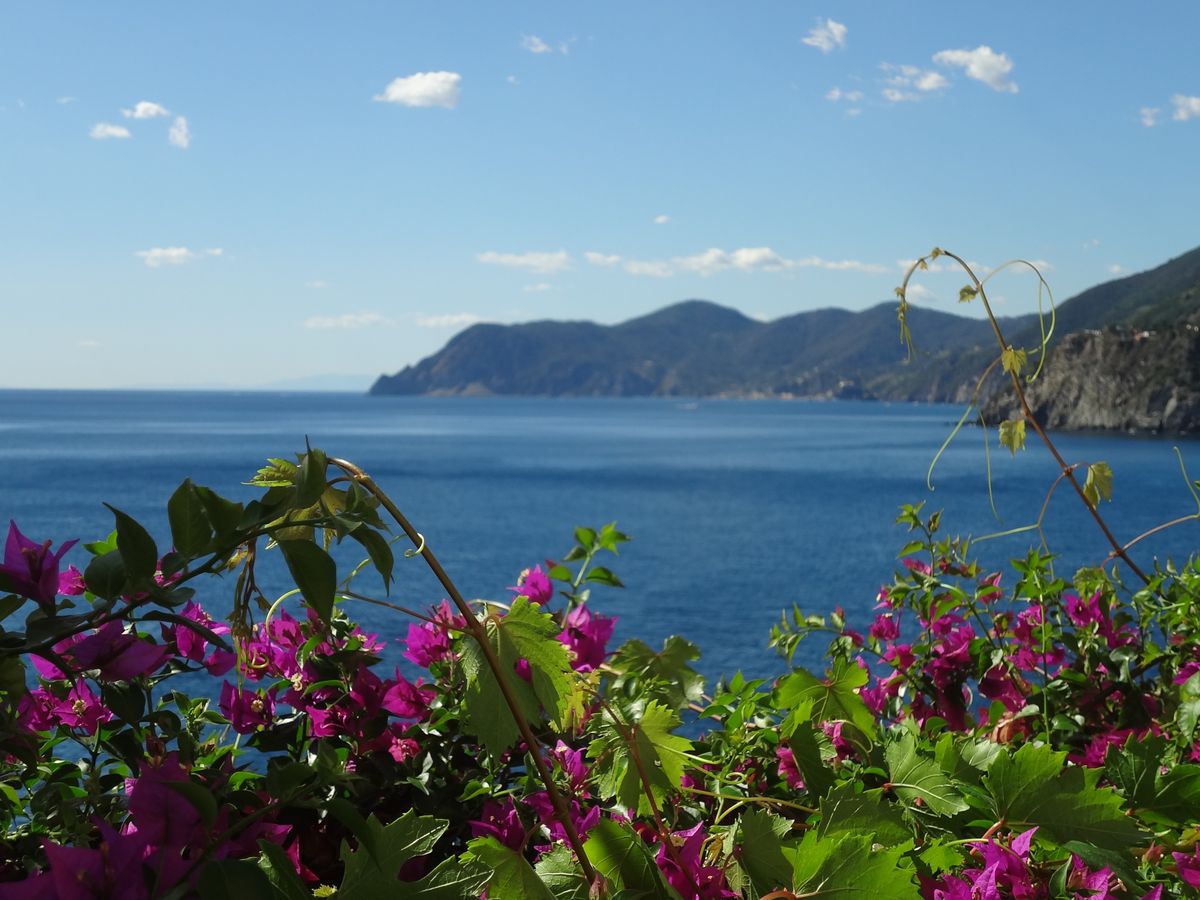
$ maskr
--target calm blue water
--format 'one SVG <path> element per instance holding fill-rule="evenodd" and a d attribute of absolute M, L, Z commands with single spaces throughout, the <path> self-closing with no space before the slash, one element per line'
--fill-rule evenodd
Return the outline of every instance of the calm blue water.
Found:
<path fill-rule="evenodd" d="M 959 413 L 954 407 L 832 403 L 574 399 L 394 398 L 317 394 L 0 391 L 0 526 L 12 517 L 32 537 L 94 539 L 112 528 L 105 500 L 144 521 L 164 547 L 169 543 L 164 502 L 187 475 L 227 495 L 246 499 L 255 493 L 242 485 L 267 456 L 287 456 L 311 443 L 363 466 L 399 502 L 468 596 L 503 598 L 521 568 L 566 552 L 574 525 L 616 521 L 635 539 L 612 565 L 629 587 L 597 596 L 598 609 L 620 616 L 617 638 L 636 636 L 654 643 L 677 632 L 701 644 L 705 673 L 770 674 L 780 666 L 765 644 L 769 626 L 794 602 L 813 612 L 843 605 L 856 621 L 866 621 L 880 583 L 890 580 L 904 535 L 893 523 L 899 504 L 927 499 L 931 508 L 944 508 L 947 530 L 978 535 L 1023 524 L 1022 509 L 1032 518 L 1057 470 L 1037 446 L 1015 458 L 993 452 L 996 501 L 1006 521 L 1000 526 L 987 507 L 981 432 L 965 430 L 938 466 L 933 496 L 924 489 L 925 468 Z M 1105 509 L 1125 540 L 1159 522 L 1195 510 L 1171 448 L 1177 441 L 1073 435 L 1058 438 L 1068 461 L 1106 460 L 1116 472 L 1115 501 Z M 1068 570 L 1102 559 L 1108 548 L 1065 487 L 1052 502 L 1048 531 Z M 402 560 L 393 597 L 406 605 L 425 606 L 443 596 L 422 563 Z M 1167 533 L 1139 555 L 1149 564 L 1153 552 L 1184 557 L 1195 548 L 1200 529 L 1191 523 Z M 1031 543 L 1028 535 L 979 546 L 986 563 L 998 568 Z M 386 637 L 401 635 L 405 625 L 378 608 L 358 607 L 358 619 Z M 213 583 L 203 601 L 217 609 L 227 603 L 233 583 Z M 1180 444 L 1193 475 L 1200 477 L 1200 443 Z M 82 565 L 85 555 L 76 549 L 68 559 Z"/>

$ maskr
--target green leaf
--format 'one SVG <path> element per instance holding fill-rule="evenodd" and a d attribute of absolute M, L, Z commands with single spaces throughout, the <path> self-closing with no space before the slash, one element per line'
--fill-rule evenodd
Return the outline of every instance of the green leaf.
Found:
<path fill-rule="evenodd" d="M 830 721 L 849 721 L 866 734 L 874 734 L 877 729 L 876 719 L 859 696 L 857 689 L 868 682 L 868 673 L 857 665 L 838 658 L 823 682 L 805 670 L 797 669 L 782 680 L 777 692 L 777 702 L 782 709 L 796 710 L 807 702 L 811 702 L 811 719 L 819 723 Z"/>
<path fill-rule="evenodd" d="M 447 821 L 424 816 L 418 817 L 412 809 L 385 827 L 372 815 L 365 824 L 371 835 L 370 845 L 354 850 L 344 840 L 340 851 L 345 873 L 338 891 L 341 896 L 371 899 L 404 896 L 399 893 L 397 880 L 400 870 L 409 859 L 428 854 L 449 825 Z"/>
<path fill-rule="evenodd" d="M 553 718 L 560 719 L 570 713 L 573 678 L 567 647 L 556 639 L 561 629 L 552 616 L 522 597 L 518 597 L 504 618 L 489 617 L 484 624 L 486 637 L 501 666 L 502 673 L 522 713 L 532 722 L 543 721 L 542 708 Z M 493 754 L 500 754 L 515 742 L 519 733 L 503 694 L 482 650 L 472 638 L 463 642 L 463 667 L 468 681 L 464 699 L 467 726 Z M 529 663 L 531 683 L 515 675 L 515 667 L 521 658 Z"/>
<path fill-rule="evenodd" d="M 478 860 L 466 860 L 446 859 L 417 882 L 401 883 L 389 893 L 382 895 L 381 900 L 419 900 L 456 900 L 479 897 L 492 875 L 492 869 Z"/>
<path fill-rule="evenodd" d="M 959 293 L 958 302 L 962 303 L 969 302 L 977 296 L 978 291 L 974 286 L 967 285 L 960 289 Z"/>
<path fill-rule="evenodd" d="M 394 553 L 387 539 L 377 531 L 367 526 L 360 526 L 350 531 L 350 536 L 360 543 L 364 548 L 383 581 L 385 590 L 389 591 L 393 575 L 394 563 Z"/>
<path fill-rule="evenodd" d="M 823 761 L 816 730 L 809 722 L 800 722 L 795 724 L 788 736 L 788 743 L 807 790 L 812 797 L 821 798 L 836 782 L 836 776 L 830 767 Z"/>
<path fill-rule="evenodd" d="M 910 870 L 899 869 L 899 852 L 888 850 L 872 851 L 872 838 L 864 835 L 844 834 L 822 839 L 816 832 L 809 832 L 798 846 L 784 850 L 793 865 L 793 892 L 808 899 L 825 897 L 854 898 L 861 900 L 916 900 L 920 895 Z"/>
<path fill-rule="evenodd" d="M 790 886 L 792 878 L 792 865 L 784 855 L 781 842 L 791 831 L 791 821 L 762 810 L 752 810 L 745 813 L 739 818 L 735 834 L 736 854 L 740 864 L 758 893 L 763 894 Z"/>
<path fill-rule="evenodd" d="M 492 872 L 487 888 L 489 900 L 553 900 L 554 896 L 525 859 L 491 836 L 473 839 L 468 845 L 470 855 L 490 868 Z"/>
<path fill-rule="evenodd" d="M 296 494 L 293 506 L 300 509 L 311 507 L 320 499 L 325 490 L 328 461 L 325 453 L 318 449 L 310 448 L 302 457 L 296 484 Z"/>
<path fill-rule="evenodd" d="M 938 815 L 950 816 L 969 808 L 951 780 L 937 763 L 920 755 L 917 749 L 916 738 L 910 733 L 905 733 L 888 745 L 885 752 L 892 787 L 898 798 L 912 806 L 921 805 Z"/>
<path fill-rule="evenodd" d="M 640 814 L 648 814 L 652 812 L 651 797 L 646 795 L 642 779 L 644 775 L 653 799 L 660 808 L 668 794 L 678 790 L 685 768 L 685 758 L 682 754 L 692 752 L 691 742 L 670 732 L 681 724 L 678 716 L 671 710 L 655 701 L 646 703 L 639 722 L 631 726 L 621 726 L 614 722 L 609 711 L 604 711 L 600 726 L 600 735 L 589 745 L 588 756 L 598 761 L 596 769 L 599 773 L 600 789 L 605 796 L 615 796 L 622 805 Z M 621 732 L 632 728 L 633 749 L 628 745 Z"/>
<path fill-rule="evenodd" d="M 257 862 L 277 894 L 286 900 L 312 900 L 313 894 L 304 884 L 296 873 L 294 865 L 281 846 L 265 839 L 259 839 L 258 845 L 262 854 Z"/>
<path fill-rule="evenodd" d="M 1088 466 L 1086 478 L 1083 489 L 1084 495 L 1090 505 L 1094 508 L 1098 506 L 1101 499 L 1111 501 L 1112 493 L 1113 472 L 1108 464 L 1104 462 L 1097 462 Z"/>
<path fill-rule="evenodd" d="M 574 534 L 577 543 L 586 551 L 590 551 L 594 548 L 596 541 L 597 534 L 593 529 L 585 527 L 576 527 Z"/>
<path fill-rule="evenodd" d="M 1124 814 L 1121 796 L 1110 788 L 1097 787 L 1100 771 L 1075 767 L 1063 768 L 1064 753 L 1058 753 L 1044 746 L 1026 744 L 1014 754 L 1001 753 L 994 760 L 983 783 L 991 794 L 997 820 L 1003 819 L 1013 831 L 1023 831 L 1035 825 L 1042 829 L 1038 835 L 1062 843 L 1072 840 L 1080 840 L 1102 848 L 1118 850 L 1133 846 L 1144 836 L 1137 822 Z"/>
<path fill-rule="evenodd" d="M 600 566 L 596 566 L 589 571 L 585 578 L 585 582 L 597 583 L 613 587 L 624 587 L 624 585 L 610 569 Z"/>
<path fill-rule="evenodd" d="M 617 530 L 615 521 L 603 526 L 597 538 L 597 543 L 600 547 L 609 551 L 614 554 L 618 554 L 618 545 L 631 540 L 629 536 Z"/>
<path fill-rule="evenodd" d="M 619 890 L 629 892 L 634 896 L 667 900 L 677 896 L 665 881 L 644 841 L 629 825 L 603 818 L 590 831 L 584 846 L 584 850 L 593 867 Z"/>
<path fill-rule="evenodd" d="M 168 502 L 167 509 L 173 544 L 176 550 L 185 557 L 194 557 L 204 553 L 211 544 L 212 536 L 212 527 L 209 523 L 203 503 L 190 479 L 185 479 L 174 492 Z"/>
<path fill-rule="evenodd" d="M 198 894 L 202 900 L 243 900 L 248 897 L 261 898 L 273 898 L 279 896 L 268 877 L 255 863 L 244 860 L 217 860 L 206 864 L 201 871 L 197 883 Z"/>
<path fill-rule="evenodd" d="M 1179 765 L 1156 777 L 1152 796 L 1142 803 L 1137 804 L 1139 813 L 1144 817 L 1152 816 L 1178 826 L 1200 822 L 1200 767 L 1193 765 Z"/>
<path fill-rule="evenodd" d="M 610 684 L 612 695 L 622 695 L 634 687 L 649 699 L 658 699 L 679 711 L 690 703 L 701 702 L 705 679 L 689 664 L 700 658 L 700 652 L 696 645 L 674 634 L 664 641 L 661 651 L 656 651 L 640 640 L 632 639 L 623 644 L 608 661 L 607 667 L 617 673 Z"/>
<path fill-rule="evenodd" d="M 1004 349 L 1001 354 L 1001 367 L 1006 372 L 1015 375 L 1020 375 L 1026 365 L 1027 355 L 1024 350 L 1015 348 L 1009 346 Z"/>
<path fill-rule="evenodd" d="M 589 884 L 573 854 L 567 846 L 560 844 L 539 859 L 535 865 L 535 871 L 555 900 L 589 900 Z"/>
<path fill-rule="evenodd" d="M 147 531 L 134 519 L 111 505 L 105 504 L 115 517 L 118 550 L 124 562 L 127 577 L 135 581 L 152 579 L 157 568 L 158 560 L 158 552 L 154 541 Z"/>
<path fill-rule="evenodd" d="M 904 822 L 901 810 L 896 804 L 885 802 L 882 789 L 858 791 L 855 782 L 845 782 L 834 787 L 820 802 L 821 819 L 817 831 L 823 837 L 842 833 L 864 835 L 883 846 L 894 846 L 913 839 L 912 831 Z"/>
<path fill-rule="evenodd" d="M 943 844 L 940 840 L 936 840 L 919 853 L 919 858 L 934 876 L 957 868 L 963 865 L 963 852 L 958 846 Z"/>
<path fill-rule="evenodd" d="M 297 540 L 284 540 L 278 542 L 292 577 L 308 605 L 315 610 L 323 621 L 328 623 L 331 617 L 337 581 L 336 563 L 321 547 L 309 541 Z"/>
<path fill-rule="evenodd" d="M 104 599 L 114 599 L 122 594 L 128 580 L 124 562 L 119 551 L 113 550 L 100 556 L 94 557 L 85 569 L 84 580 L 87 590 Z"/>
<path fill-rule="evenodd" d="M 1019 450 L 1025 448 L 1026 432 L 1026 424 L 1024 419 L 1004 420 L 999 424 L 999 441 L 1002 446 L 1010 450 L 1013 455 Z"/>
<path fill-rule="evenodd" d="M 193 485 L 194 492 L 203 505 L 208 518 L 218 537 L 226 537 L 236 530 L 244 512 L 242 504 L 224 498 L 217 494 L 209 488 L 198 485 Z"/>

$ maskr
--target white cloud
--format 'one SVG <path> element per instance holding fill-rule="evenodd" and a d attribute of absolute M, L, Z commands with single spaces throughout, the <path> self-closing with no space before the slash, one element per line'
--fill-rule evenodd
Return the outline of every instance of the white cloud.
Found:
<path fill-rule="evenodd" d="M 649 261 L 629 260 L 624 263 L 623 267 L 626 272 L 633 275 L 663 278 L 674 274 L 670 264 L 662 261 Z"/>
<path fill-rule="evenodd" d="M 122 109 L 121 111 L 124 117 L 135 119 L 150 119 L 169 116 L 169 112 L 166 108 L 157 103 L 149 101 L 140 101 L 131 109 Z"/>
<path fill-rule="evenodd" d="M 308 329 L 353 329 L 390 324 L 389 320 L 378 313 L 372 312 L 365 312 L 361 313 L 349 313 L 336 316 L 313 316 L 304 321 L 303 326 Z"/>
<path fill-rule="evenodd" d="M 1188 96 L 1177 94 L 1172 97 L 1172 103 L 1175 109 L 1172 118 L 1177 121 L 1185 121 L 1194 118 L 1200 118 L 1200 96 Z"/>
<path fill-rule="evenodd" d="M 86 349 L 97 348 L 101 346 L 99 341 L 92 339 L 82 339 L 76 342 L 77 347 Z"/>
<path fill-rule="evenodd" d="M 1161 111 L 1160 108 L 1152 107 L 1142 107 L 1139 111 L 1141 124 L 1146 127 L 1155 127 L 1158 123 L 1158 117 Z"/>
<path fill-rule="evenodd" d="M 100 122 L 93 126 L 89 133 L 90 137 L 95 140 L 118 139 L 128 139 L 132 137 L 130 131 L 126 127 L 104 122 Z"/>
<path fill-rule="evenodd" d="M 535 35 L 523 35 L 520 44 L 523 49 L 534 54 L 554 53 L 554 49 L 539 37 Z"/>
<path fill-rule="evenodd" d="M 553 285 L 547 282 L 540 282 L 523 286 L 522 290 L 526 292 L 535 293 L 549 291 L 553 289 Z"/>
<path fill-rule="evenodd" d="M 584 253 L 585 260 L 591 265 L 603 267 L 613 267 L 617 265 L 622 261 L 620 255 L 613 255 L 605 254 L 593 251 L 588 251 Z"/>
<path fill-rule="evenodd" d="M 667 224 L 670 220 L 670 216 L 663 214 L 656 216 L 653 220 L 654 223 L 660 225 Z"/>
<path fill-rule="evenodd" d="M 1106 268 L 1110 274 L 1117 275 L 1121 274 L 1126 270 L 1122 265 L 1113 263 Z"/>
<path fill-rule="evenodd" d="M 825 98 L 832 102 L 838 102 L 844 100 L 852 103 L 860 101 L 863 97 L 863 92 L 856 90 L 843 91 L 840 87 L 834 87 L 826 93 Z"/>
<path fill-rule="evenodd" d="M 205 256 L 214 257 L 220 257 L 224 252 L 222 248 L 210 248 L 200 252 L 194 251 L 186 247 L 156 247 L 149 250 L 137 251 L 133 254 L 142 259 L 147 267 L 156 268 L 167 265 L 179 265 L 197 260 Z"/>
<path fill-rule="evenodd" d="M 862 112 L 862 109 L 857 107 L 846 109 L 845 115 L 851 117 L 859 116 Z"/>
<path fill-rule="evenodd" d="M 452 313 L 427 316 L 419 314 L 414 318 L 417 325 L 424 328 L 459 328 L 485 321 L 482 317 L 471 313 Z"/>
<path fill-rule="evenodd" d="M 905 299 L 912 301 L 918 301 L 935 299 L 934 292 L 925 285 L 918 283 L 910 283 L 905 290 Z"/>
<path fill-rule="evenodd" d="M 820 268 L 837 271 L 851 270 L 874 274 L 889 271 L 888 267 L 851 260 L 828 260 L 814 256 L 796 259 L 785 258 L 769 247 L 754 247 L 727 251 L 721 248 L 710 248 L 695 255 L 675 257 L 668 261 L 658 260 L 626 260 L 622 267 L 631 274 L 658 277 L 665 277 L 678 273 L 694 273 L 706 277 L 723 271 L 758 272 L 775 272 L 799 268 Z"/>
<path fill-rule="evenodd" d="M 317 279 L 305 283 L 305 287 L 315 290 L 325 289 L 329 287 L 329 283 L 323 280 Z"/>
<path fill-rule="evenodd" d="M 171 145 L 181 149 L 186 149 L 190 146 L 191 134 L 190 129 L 186 118 L 181 115 L 175 118 L 168 132 L 168 140 Z"/>
<path fill-rule="evenodd" d="M 374 96 L 375 101 L 394 103 L 410 107 L 435 107 L 454 108 L 459 101 L 461 77 L 459 73 L 444 71 L 421 72 L 405 77 L 398 77 L 388 84 L 382 93 Z"/>
<path fill-rule="evenodd" d="M 1013 62 L 1006 54 L 993 51 L 989 46 L 982 45 L 972 50 L 959 49 L 951 50 L 944 50 L 934 54 L 933 61 L 939 64 L 962 68 L 968 77 L 983 82 L 996 91 L 1014 93 L 1018 93 L 1018 86 L 1008 78 L 1013 68 Z"/>
<path fill-rule="evenodd" d="M 818 19 L 818 25 L 810 31 L 808 37 L 801 40 L 803 44 L 817 48 L 824 53 L 828 53 L 837 48 L 845 47 L 848 30 L 846 26 L 831 19 L 826 19 L 822 22 Z"/>
<path fill-rule="evenodd" d="M 56 102 L 61 105 L 66 105 L 77 101 L 78 98 L 71 96 L 63 96 L 57 98 Z"/>
<path fill-rule="evenodd" d="M 556 252 L 528 252 L 521 254 L 510 254 L 488 251 L 478 254 L 477 260 L 481 263 L 521 269 L 538 274 L 552 274 L 564 271 L 570 268 L 570 257 L 564 249 Z"/>
<path fill-rule="evenodd" d="M 517 85 L 521 83 L 516 75 L 508 75 L 506 78 L 506 82 L 513 85 Z"/>
<path fill-rule="evenodd" d="M 880 68 L 887 74 L 886 82 L 889 86 L 882 91 L 883 96 L 891 102 L 911 102 L 920 99 L 920 94 L 946 89 L 950 83 L 942 74 L 933 70 L 924 70 L 914 65 L 899 65 L 885 62 L 880 64 Z"/>

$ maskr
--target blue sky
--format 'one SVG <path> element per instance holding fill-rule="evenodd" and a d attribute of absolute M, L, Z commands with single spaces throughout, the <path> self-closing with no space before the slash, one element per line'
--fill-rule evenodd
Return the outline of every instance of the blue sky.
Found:
<path fill-rule="evenodd" d="M 1075 2 L 986 4 L 728 3 L 330 4 L 259 2 L 188 4 L 7 4 L 0 14 L 0 304 L 5 340 L 0 387 L 252 385 L 316 374 L 389 373 L 434 351 L 472 321 L 584 318 L 613 323 L 689 297 L 705 297 L 766 319 L 824 306 L 862 308 L 889 299 L 906 261 L 938 244 L 988 266 L 1018 256 L 1041 261 L 1059 300 L 1107 279 L 1156 265 L 1200 243 L 1195 217 L 1200 191 L 1200 4 L 1162 1 L 1150 7 Z M 1004 312 L 1025 312 L 1036 300 L 1029 277 L 1001 275 L 994 290 Z M 921 303 L 955 310 L 960 276 L 933 272 L 922 283 Z"/>

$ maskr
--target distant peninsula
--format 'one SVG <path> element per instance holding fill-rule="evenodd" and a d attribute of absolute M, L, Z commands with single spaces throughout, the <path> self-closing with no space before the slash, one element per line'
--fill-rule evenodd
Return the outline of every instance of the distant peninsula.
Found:
<path fill-rule="evenodd" d="M 500 395 L 826 399 L 845 398 L 902 401 L 965 402 L 997 348 L 988 322 L 915 306 L 909 317 L 919 352 L 910 362 L 898 336 L 895 303 L 884 303 L 859 312 L 823 308 L 763 323 L 706 300 L 688 300 L 610 327 L 586 321 L 540 321 L 511 325 L 477 324 L 458 334 L 439 352 L 393 375 L 382 375 L 369 390 L 372 395 Z M 1056 335 L 1044 374 L 1030 389 L 1037 416 L 1051 427 L 1186 433 L 1200 430 L 1200 251 L 1199 247 L 1152 270 L 1093 287 L 1058 306 Z M 1038 327 L 1033 315 L 1002 320 L 1004 331 L 1016 344 L 1036 344 Z M 984 414 L 994 420 L 1011 414 L 998 378 L 990 388 Z"/>

